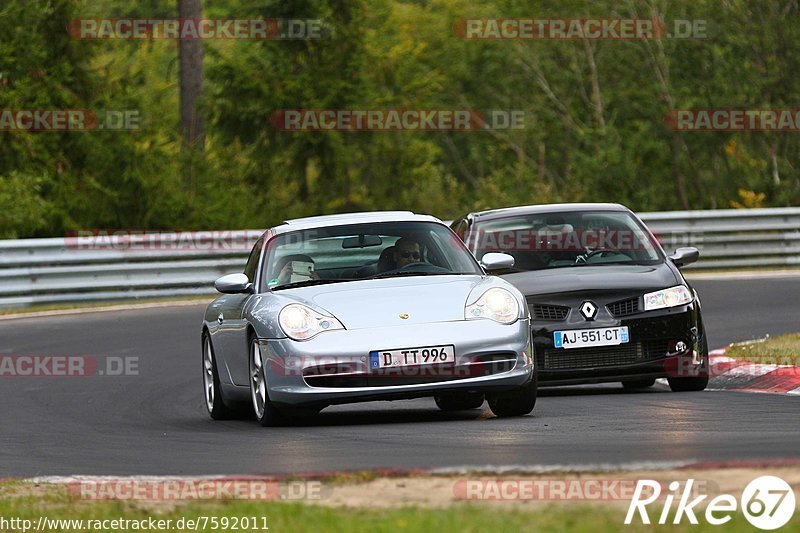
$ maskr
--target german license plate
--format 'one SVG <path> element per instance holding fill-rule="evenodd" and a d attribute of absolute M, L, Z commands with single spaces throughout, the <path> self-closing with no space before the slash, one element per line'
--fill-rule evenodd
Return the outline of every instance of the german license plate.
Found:
<path fill-rule="evenodd" d="M 617 345 L 629 342 L 628 327 L 615 327 L 611 328 L 606 328 L 579 330 L 554 331 L 554 343 L 556 348 L 570 349 L 573 348 Z"/>
<path fill-rule="evenodd" d="M 375 369 L 395 367 L 413 366 L 430 364 L 455 363 L 455 351 L 453 345 L 445 345 L 441 346 L 437 346 L 391 350 L 370 351 L 370 368 Z"/>

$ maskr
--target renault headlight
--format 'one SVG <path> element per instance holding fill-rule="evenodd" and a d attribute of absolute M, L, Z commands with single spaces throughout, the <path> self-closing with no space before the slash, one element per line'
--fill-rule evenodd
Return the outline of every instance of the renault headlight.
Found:
<path fill-rule="evenodd" d="M 644 309 L 645 311 L 678 306 L 687 304 L 692 302 L 693 296 L 690 290 L 684 285 L 677 286 L 645 294 L 644 297 Z"/>
<path fill-rule="evenodd" d="M 289 304 L 280 311 L 278 319 L 281 327 L 284 332 L 289 338 L 300 341 L 308 340 L 325 331 L 339 330 L 344 329 L 343 325 L 335 318 L 331 316 L 325 316 L 306 306 L 301 304 Z"/>
<path fill-rule="evenodd" d="M 506 289 L 496 287 L 487 290 L 473 304 L 465 306 L 465 319 L 490 319 L 503 324 L 510 324 L 516 321 L 519 317 L 520 308 L 517 299 Z"/>

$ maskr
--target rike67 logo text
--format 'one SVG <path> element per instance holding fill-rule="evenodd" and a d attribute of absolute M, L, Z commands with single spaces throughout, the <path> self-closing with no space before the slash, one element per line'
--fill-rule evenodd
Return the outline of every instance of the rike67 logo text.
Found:
<path fill-rule="evenodd" d="M 671 523 L 677 525 L 685 519 L 694 525 L 698 525 L 698 515 L 702 516 L 710 525 L 721 525 L 730 521 L 739 507 L 750 524 L 759 529 L 766 530 L 778 529 L 789 522 L 793 515 L 796 503 L 794 492 L 789 484 L 782 479 L 774 476 L 762 476 L 751 481 L 744 490 L 739 501 L 730 494 L 717 495 L 705 504 L 704 514 L 697 508 L 709 497 L 705 493 L 694 497 L 694 479 L 688 479 L 683 486 L 677 480 L 670 483 L 657 519 L 657 524 L 664 525 L 672 518 Z M 662 484 L 653 480 L 638 480 L 624 523 L 631 524 L 637 512 L 642 524 L 652 524 L 647 506 L 652 506 L 650 510 L 657 512 L 660 502 L 656 503 L 662 495 Z M 677 499 L 677 504 L 673 513 L 673 505 Z"/>

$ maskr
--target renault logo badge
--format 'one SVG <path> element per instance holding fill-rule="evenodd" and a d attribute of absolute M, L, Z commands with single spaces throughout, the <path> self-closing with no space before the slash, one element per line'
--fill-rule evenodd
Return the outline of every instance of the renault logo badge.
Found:
<path fill-rule="evenodd" d="M 593 320 L 597 313 L 598 309 L 596 305 L 589 301 L 586 301 L 581 304 L 579 310 L 586 320 Z"/>
<path fill-rule="evenodd" d="M 398 316 L 402 319 L 407 319 L 409 318 L 409 314 L 405 313 L 403 313 Z"/>

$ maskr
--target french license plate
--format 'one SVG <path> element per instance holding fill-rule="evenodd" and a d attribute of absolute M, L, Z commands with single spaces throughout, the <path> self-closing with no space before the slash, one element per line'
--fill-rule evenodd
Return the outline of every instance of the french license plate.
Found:
<path fill-rule="evenodd" d="M 455 350 L 453 345 L 444 345 L 440 346 L 374 351 L 370 352 L 370 368 L 375 369 L 406 366 L 413 366 L 429 364 L 455 363 Z"/>
<path fill-rule="evenodd" d="M 555 347 L 567 349 L 585 347 L 617 345 L 629 342 L 628 327 L 615 327 L 611 328 L 605 328 L 581 330 L 558 331 L 554 332 L 554 339 Z"/>

